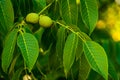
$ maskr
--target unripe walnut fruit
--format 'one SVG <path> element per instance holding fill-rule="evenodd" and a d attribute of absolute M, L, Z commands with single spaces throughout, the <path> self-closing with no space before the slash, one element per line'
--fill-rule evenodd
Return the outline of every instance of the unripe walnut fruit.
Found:
<path fill-rule="evenodd" d="M 23 76 L 23 80 L 32 80 L 32 78 L 28 75 L 27 74 Z"/>
<path fill-rule="evenodd" d="M 46 28 L 51 26 L 53 22 L 51 18 L 47 16 L 43 15 L 40 15 L 39 22 L 39 23 L 41 26 Z"/>
<path fill-rule="evenodd" d="M 26 17 L 26 21 L 32 23 L 36 24 L 34 23 L 38 23 L 39 19 L 39 15 L 36 13 L 29 13 Z"/>

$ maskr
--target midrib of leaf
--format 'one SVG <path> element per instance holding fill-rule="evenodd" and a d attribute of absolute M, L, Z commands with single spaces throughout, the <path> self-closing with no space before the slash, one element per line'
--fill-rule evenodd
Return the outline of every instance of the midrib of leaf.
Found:
<path fill-rule="evenodd" d="M 75 39 L 76 35 L 74 35 L 73 41 L 72 45 L 73 45 L 75 44 L 76 45 L 75 42 L 74 42 L 76 38 Z M 73 53 L 73 50 L 72 50 L 71 49 L 71 53 Z M 72 46 L 72 48 L 73 49 L 74 49 L 74 46 Z M 75 46 L 75 50 L 77 47 L 77 46 Z M 72 65 L 71 63 L 70 67 Z M 72 56 L 71 54 L 70 56 Z M 69 60 L 70 62 L 70 59 Z"/>
<path fill-rule="evenodd" d="M 88 15 L 87 13 L 87 16 L 90 23 L 90 21 L 89 15 L 90 17 L 88 8 L 87 3 L 85 0 L 85 3 Z M 90 24 L 88 25 L 92 26 Z"/>
<path fill-rule="evenodd" d="M 28 50 L 27 45 L 25 39 L 23 35 L 23 33 L 21 33 L 23 40 L 25 47 L 26 52 L 27 54 L 27 59 L 28 57 Z M 28 62 L 29 64 L 29 61 Z"/>
<path fill-rule="evenodd" d="M 83 42 L 87 41 L 83 38 L 83 35 L 79 32 L 75 31 L 71 28 L 68 27 L 70 26 L 67 26 L 59 22 L 55 22 L 57 23 L 63 27 L 69 30 L 73 33 L 76 34 Z"/>
<path fill-rule="evenodd" d="M 85 2 L 85 6 L 87 6 L 83 8 L 86 8 L 87 13 L 86 17 L 87 16 L 86 18 L 88 18 L 88 22 L 90 22 L 90 17 L 89 19 L 90 15 L 89 17 L 89 12 L 86 0 L 83 2 Z M 83 19 L 83 20 L 85 23 L 87 22 Z M 91 25 L 88 23 L 90 25 L 87 27 L 91 28 L 89 26 Z M 83 12 L 82 14 L 84 15 Z"/>
<path fill-rule="evenodd" d="M 71 33 L 75 35 L 74 36 L 72 42 L 73 43 L 69 43 L 73 45 L 71 47 L 72 51 L 71 49 L 69 53 L 74 53 L 74 49 L 75 51 L 77 47 L 76 45 L 77 45 L 78 39 L 76 39 L 78 37 L 73 33 Z M 74 56 L 70 54 L 69 56 L 70 56 L 68 59 L 69 62 L 72 60 L 69 58 L 74 57 L 76 56 L 74 54 Z M 65 68 L 65 74 L 67 78 L 67 76 L 68 69 L 66 70 Z M 70 67 L 74 64 L 73 63 L 69 65 L 71 66 Z M 76 42 L 75 40 L 76 40 L 77 40 Z M 73 62 L 74 62 L 74 61 L 73 60 Z M 67 67 L 68 67 L 68 66 L 67 65 Z"/>
<path fill-rule="evenodd" d="M 12 48 L 13 48 L 13 46 L 11 46 L 11 48 L 10 48 L 10 53 L 12 52 Z M 14 41 L 12 41 L 12 45 L 14 44 Z M 17 35 L 17 33 L 15 35 Z M 13 39 L 16 40 L 16 39 Z M 14 37 L 15 38 L 15 37 Z"/>
<path fill-rule="evenodd" d="M 11 45 L 10 52 L 11 54 L 12 50 L 13 46 L 12 46 Z M 12 41 L 12 45 L 14 44 L 14 41 Z M 14 40 L 15 40 L 15 39 L 14 38 Z"/>
<path fill-rule="evenodd" d="M 16 42 L 17 37 L 16 39 L 17 35 L 17 31 L 19 30 L 15 30 L 11 32 L 10 32 L 6 38 L 5 41 L 3 50 L 2 55 L 2 65 L 3 71 L 7 72 L 8 67 L 9 67 L 12 60 L 15 46 Z"/>
<path fill-rule="evenodd" d="M 93 54 L 89 48 L 86 43 L 84 43 L 88 49 L 92 56 L 97 68 L 98 68 L 99 72 L 102 73 L 100 69 L 99 70 L 99 65 L 98 67 L 96 60 L 95 62 L 95 58 Z M 88 62 L 90 61 L 86 58 L 88 61 Z M 89 65 L 91 65 L 90 62 Z"/>
<path fill-rule="evenodd" d="M 81 0 L 82 4 L 81 2 L 81 8 L 82 18 L 84 22 L 87 26 L 88 27 L 90 32 L 89 35 L 92 33 L 95 27 L 96 21 L 97 23 L 98 16 L 98 12 L 97 7 L 96 0 L 92 1 L 94 0 Z M 93 5 L 92 6 L 92 4 L 93 4 Z"/>

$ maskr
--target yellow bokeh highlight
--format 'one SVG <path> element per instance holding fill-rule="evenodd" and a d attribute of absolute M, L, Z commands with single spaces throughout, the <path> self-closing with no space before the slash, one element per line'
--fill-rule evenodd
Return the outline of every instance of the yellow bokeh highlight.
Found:
<path fill-rule="evenodd" d="M 99 20 L 96 25 L 96 28 L 100 29 L 104 29 L 106 26 L 105 22 L 103 20 Z"/>
<path fill-rule="evenodd" d="M 96 23 L 96 28 L 101 29 L 106 29 L 110 35 L 112 39 L 116 42 L 120 41 L 120 6 L 114 3 L 108 7 L 106 11 L 102 13 L 103 17 L 102 15 L 102 19 L 98 20 L 97 25 Z"/>
<path fill-rule="evenodd" d="M 111 32 L 111 36 L 114 41 L 116 42 L 120 41 L 120 31 L 118 30 L 112 30 Z"/>

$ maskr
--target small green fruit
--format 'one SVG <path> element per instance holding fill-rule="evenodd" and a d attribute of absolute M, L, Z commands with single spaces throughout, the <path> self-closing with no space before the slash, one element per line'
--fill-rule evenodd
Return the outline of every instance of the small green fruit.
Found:
<path fill-rule="evenodd" d="M 36 13 L 29 13 L 26 17 L 26 21 L 32 23 L 36 24 L 34 23 L 38 23 L 39 19 L 39 15 Z"/>
<path fill-rule="evenodd" d="M 40 15 L 39 22 L 39 24 L 43 27 L 47 28 L 51 26 L 53 22 L 51 18 L 47 16 L 43 15 Z"/>
<path fill-rule="evenodd" d="M 31 76 L 30 76 L 26 74 L 26 75 L 23 76 L 23 80 L 32 80 Z"/>

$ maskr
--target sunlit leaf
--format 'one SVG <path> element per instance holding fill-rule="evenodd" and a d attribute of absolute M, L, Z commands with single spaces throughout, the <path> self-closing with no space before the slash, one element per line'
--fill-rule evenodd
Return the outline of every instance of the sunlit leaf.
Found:
<path fill-rule="evenodd" d="M 22 33 L 18 36 L 17 43 L 22 53 L 22 55 L 24 59 L 24 61 L 26 65 L 25 66 L 29 69 L 27 70 L 31 71 L 38 57 L 39 51 L 39 46 L 37 40 L 32 34 L 28 33 Z"/>
<path fill-rule="evenodd" d="M 72 66 L 75 59 L 75 55 L 78 42 L 78 37 L 73 33 L 71 33 L 68 37 L 65 44 L 63 55 L 63 63 L 65 75 L 67 76 L 67 74 Z"/>
<path fill-rule="evenodd" d="M 85 55 L 92 69 L 97 72 L 105 78 L 105 80 L 108 80 L 108 61 L 107 56 L 103 48 L 97 43 L 93 41 L 85 41 L 84 44 L 83 48 L 84 50 Z"/>
<path fill-rule="evenodd" d="M 98 13 L 97 4 L 96 0 L 80 0 L 80 7 L 82 18 L 85 24 L 89 27 L 90 33 L 90 35 L 93 31 L 95 27 L 96 23 L 98 19 Z"/>
<path fill-rule="evenodd" d="M 61 0 L 61 2 L 60 7 L 63 20 L 68 24 L 75 24 L 76 26 L 77 22 L 77 17 L 78 17 L 77 13 L 78 13 L 77 9 L 76 0 Z"/>

